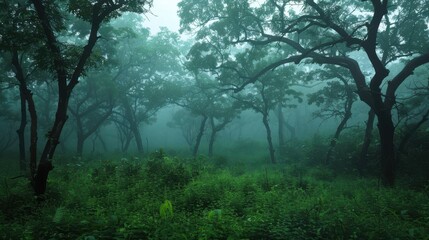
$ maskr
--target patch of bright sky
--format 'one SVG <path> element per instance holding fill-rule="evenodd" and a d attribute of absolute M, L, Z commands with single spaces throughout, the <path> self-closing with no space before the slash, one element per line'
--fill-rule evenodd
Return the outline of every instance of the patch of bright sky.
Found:
<path fill-rule="evenodd" d="M 150 28 L 150 32 L 154 35 L 160 31 L 160 27 L 165 27 L 174 32 L 178 32 L 180 25 L 180 20 L 177 13 L 178 9 L 177 5 L 180 0 L 153 0 L 153 6 L 150 11 L 150 12 L 146 14 L 145 19 L 143 26 Z"/>
<path fill-rule="evenodd" d="M 145 21 L 143 24 L 144 27 L 148 27 L 153 35 L 160 31 L 160 27 L 165 27 L 174 32 L 178 32 L 180 27 L 180 19 L 177 13 L 178 9 L 177 5 L 181 0 L 154 0 L 150 13 L 147 13 L 145 17 Z M 266 0 L 250 0 L 251 7 L 258 7 Z M 302 4 L 291 4 L 293 9 L 296 11 L 302 7 Z"/>

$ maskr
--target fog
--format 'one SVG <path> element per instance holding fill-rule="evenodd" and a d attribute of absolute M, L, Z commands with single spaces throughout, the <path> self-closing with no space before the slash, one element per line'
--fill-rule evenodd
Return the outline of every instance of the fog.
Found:
<path fill-rule="evenodd" d="M 429 239 L 429 225 L 429 0 L 321 1 L 257 0 L 99 0 L 30 1 L 9 0 L 0 3 L 0 239 L 154 239 L 158 240 L 192 239 L 205 240 L 228 239 L 277 240 L 294 239 Z"/>

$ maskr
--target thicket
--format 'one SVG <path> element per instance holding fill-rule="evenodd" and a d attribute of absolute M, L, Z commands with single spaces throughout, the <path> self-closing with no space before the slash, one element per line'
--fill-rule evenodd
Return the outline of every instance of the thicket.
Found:
<path fill-rule="evenodd" d="M 359 178 L 350 173 L 340 174 L 328 168 L 315 165 L 311 167 L 302 164 L 291 162 L 273 166 L 261 164 L 258 168 L 247 168 L 242 164 L 234 164 L 232 159 L 220 158 L 208 159 L 203 157 L 192 159 L 172 157 L 158 151 L 146 159 L 105 159 L 80 165 L 58 164 L 49 179 L 49 189 L 44 201 L 39 202 L 34 200 L 30 187 L 25 179 L 15 179 L 3 178 L 0 191 L 0 239 L 259 239 L 429 239 L 429 184 L 423 185 L 418 189 L 411 189 L 402 185 L 392 188 L 381 188 L 378 179 L 373 177 Z"/>

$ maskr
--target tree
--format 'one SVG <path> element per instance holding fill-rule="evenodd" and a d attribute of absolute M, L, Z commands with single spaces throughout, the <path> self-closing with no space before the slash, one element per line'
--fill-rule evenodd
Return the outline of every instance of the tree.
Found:
<path fill-rule="evenodd" d="M 2 81 L 0 83 L 0 112 L 2 113 L 0 116 L 0 125 L 2 133 L 0 139 L 0 155 L 5 152 L 8 148 L 12 147 L 18 139 L 13 129 L 15 128 L 19 119 L 15 116 L 17 115 L 13 113 L 13 97 L 11 97 L 13 91 L 7 82 L 3 82 L 3 77 L 8 78 L 4 76 L 1 76 Z M 20 160 L 20 168 L 21 170 L 25 169 L 27 165 L 25 161 L 23 164 Z"/>
<path fill-rule="evenodd" d="M 69 110 L 73 117 L 76 125 L 75 132 L 76 130 L 76 153 L 78 157 L 82 157 L 84 144 L 86 140 L 98 130 L 107 120 L 113 113 L 113 110 L 115 106 L 115 97 L 116 93 L 112 83 L 101 73 L 101 74 L 85 78 L 77 88 L 79 90 L 70 101 Z M 99 81 L 102 79 L 103 82 Z"/>
<path fill-rule="evenodd" d="M 39 69 L 47 70 L 55 76 L 57 85 L 58 97 L 54 122 L 50 130 L 46 135 L 47 141 L 37 164 L 37 114 L 36 109 L 30 98 L 26 99 L 31 117 L 30 172 L 30 177 L 36 196 L 45 193 L 48 174 L 53 169 L 52 160 L 59 141 L 63 127 L 68 118 L 67 111 L 70 97 L 73 90 L 78 83 L 82 75 L 91 62 L 96 62 L 97 59 L 89 60 L 95 49 L 96 42 L 99 38 L 98 31 L 103 24 L 113 18 L 118 17 L 124 12 L 131 11 L 141 13 L 147 11 L 146 7 L 151 5 L 151 1 L 90 1 L 82 0 L 57 3 L 33 0 L 30 6 L 16 1 L 13 6 L 18 8 L 32 20 L 17 18 L 17 27 L 2 35 L 2 46 L 4 42 L 31 43 L 37 50 L 34 56 Z M 67 34 L 65 21 L 70 15 L 88 22 L 90 27 L 83 41 L 71 43 L 60 36 Z M 25 26 L 35 26 L 36 31 L 26 32 Z M 18 79 L 20 72 L 18 68 L 16 74 Z M 27 92 L 27 96 L 31 96 L 31 92 Z M 4 0 L 1 4 L 8 4 Z M 45 43 L 39 45 L 40 41 Z"/>
<path fill-rule="evenodd" d="M 274 144 L 273 146 L 271 129 L 269 121 L 269 114 L 278 104 L 282 107 L 293 106 L 289 101 L 291 96 L 297 98 L 300 102 L 299 93 L 290 88 L 295 82 L 299 81 L 301 72 L 295 70 L 294 66 L 286 67 L 280 67 L 261 77 L 259 81 L 246 89 L 243 83 L 247 81 L 246 74 L 256 73 L 258 69 L 269 61 L 278 57 L 278 52 L 272 52 L 272 49 L 264 46 L 256 47 L 252 49 L 244 48 L 233 48 L 231 51 L 235 52 L 234 58 L 220 54 L 222 47 L 218 42 L 202 42 L 194 45 L 188 54 L 191 68 L 203 71 L 210 71 L 218 76 L 218 80 L 217 85 L 224 90 L 233 90 L 237 93 L 231 96 L 240 104 L 242 109 L 251 109 L 262 115 L 262 121 L 267 133 L 267 140 L 270 158 L 271 163 L 276 163 Z M 282 49 L 281 52 L 287 52 L 289 49 Z"/>
<path fill-rule="evenodd" d="M 251 109 L 262 115 L 262 122 L 265 127 L 270 159 L 271 163 L 276 163 L 275 150 L 272 139 L 272 133 L 269 118 L 270 112 L 280 105 L 285 107 L 288 103 L 290 96 L 297 98 L 299 98 L 299 93 L 289 88 L 290 83 L 282 78 L 282 76 L 287 76 L 292 74 L 283 74 L 278 72 L 285 72 L 278 70 L 266 75 L 259 81 L 253 84 L 251 89 L 250 86 L 234 96 L 234 97 L 244 108 Z"/>
<path fill-rule="evenodd" d="M 211 131 L 209 141 L 208 156 L 212 158 L 214 151 L 214 145 L 218 132 L 219 132 L 226 128 L 226 126 L 239 116 L 240 111 L 237 107 L 234 100 L 228 95 L 225 93 L 216 97 L 212 103 L 211 110 L 209 114 L 209 122 Z"/>
<path fill-rule="evenodd" d="M 198 132 L 198 126 L 199 122 L 197 117 L 188 110 L 185 108 L 181 108 L 173 113 L 172 118 L 167 124 L 168 127 L 173 128 L 179 128 L 188 146 L 191 153 L 193 152 L 196 139 Z"/>
<path fill-rule="evenodd" d="M 176 98 L 177 81 L 181 80 L 183 73 L 181 62 L 182 54 L 180 51 L 180 42 L 177 34 L 170 32 L 166 29 L 161 30 L 156 36 L 150 36 L 147 29 L 141 28 L 131 31 L 128 26 L 129 22 L 142 18 L 136 18 L 136 16 L 128 16 L 127 21 L 115 22 L 114 26 L 120 34 L 117 38 L 121 39 L 111 57 L 118 63 L 110 69 L 113 81 L 116 87 L 120 93 L 118 101 L 118 107 L 115 108 L 114 121 L 123 140 L 122 150 L 126 151 L 132 138 L 136 143 L 137 150 L 140 154 L 144 154 L 143 144 L 140 127 L 143 122 L 149 123 L 160 109 L 170 103 L 172 99 Z"/>
<path fill-rule="evenodd" d="M 428 68 L 427 67 L 421 71 L 416 72 L 412 78 L 412 82 L 410 85 L 414 87 L 407 87 L 407 89 L 400 94 L 402 99 L 406 99 L 397 107 L 397 112 L 400 138 L 397 149 L 399 155 L 398 158 L 402 155 L 407 153 L 407 145 L 413 136 L 429 119 L 429 107 L 428 103 L 429 97 L 429 77 L 427 72 Z"/>
<path fill-rule="evenodd" d="M 208 155 L 212 158 L 214 150 L 214 144 L 218 133 L 222 130 L 235 118 L 239 115 L 240 110 L 234 99 L 224 91 L 219 89 L 218 83 L 212 78 L 208 76 L 200 74 L 199 76 L 196 76 L 193 90 L 188 90 L 192 94 L 186 96 L 186 102 L 183 106 L 189 109 L 193 114 L 201 116 L 201 122 L 192 156 L 196 156 L 198 149 L 205 127 L 207 120 L 209 121 L 210 133 L 208 147 Z"/>
<path fill-rule="evenodd" d="M 201 143 L 202 138 L 206 129 L 206 125 L 207 121 L 212 114 L 213 103 L 215 100 L 218 93 L 217 89 L 213 88 L 213 81 L 208 75 L 199 73 L 197 70 L 192 73 L 193 79 L 189 82 L 182 82 L 182 84 L 180 92 L 182 93 L 179 98 L 174 101 L 175 104 L 185 109 L 191 113 L 191 115 L 196 116 L 200 119 L 198 124 L 196 124 L 198 127 L 194 137 L 193 133 L 186 130 L 187 136 L 185 137 L 191 146 L 192 157 L 196 157 Z M 181 122 L 177 120 L 184 120 L 176 117 L 176 125 Z M 186 128 L 185 126 L 181 127 L 183 132 Z"/>
<path fill-rule="evenodd" d="M 182 30 L 198 30 L 197 41 L 219 41 L 225 51 L 211 52 L 218 68 L 228 57 L 230 47 L 240 45 L 250 48 L 261 46 L 269 46 L 280 51 L 286 47 L 292 48 L 295 53 L 287 53 L 281 58 L 266 64 L 257 74 L 247 75 L 247 81 L 236 88 L 237 92 L 246 85 L 257 81 L 259 77 L 284 64 L 304 62 L 312 62 L 325 65 L 335 65 L 347 69 L 352 77 L 360 99 L 372 109 L 377 117 L 380 140 L 382 179 L 385 186 L 393 186 L 395 182 L 395 165 L 396 161 L 394 144 L 395 128 L 392 117 L 392 110 L 397 102 L 396 91 L 417 68 L 429 62 L 428 35 L 429 2 L 420 0 L 404 1 L 373 0 L 369 1 L 317 1 L 312 0 L 294 1 L 286 1 L 268 0 L 261 3 L 250 4 L 247 0 L 234 1 L 228 0 L 219 1 L 207 0 L 203 1 L 185 0 L 179 4 Z M 391 63 L 400 60 L 405 62 L 401 70 L 389 77 Z M 370 77 L 366 77 L 362 70 L 363 66 L 371 68 Z M 359 59 L 355 55 L 359 52 L 365 53 L 365 59 Z"/>
<path fill-rule="evenodd" d="M 320 109 L 314 113 L 314 117 L 319 117 L 325 120 L 332 118 L 340 118 L 340 121 L 332 138 L 331 139 L 328 151 L 324 163 L 329 164 L 333 157 L 335 147 L 339 139 L 341 133 L 345 128 L 349 119 L 352 117 L 352 106 L 356 99 L 355 90 L 350 84 L 349 74 L 343 69 L 339 69 L 338 67 L 334 67 L 327 70 L 323 70 L 318 77 L 321 78 L 333 80 L 326 83 L 326 86 L 313 93 L 308 95 L 308 104 L 316 104 Z"/>
<path fill-rule="evenodd" d="M 19 155 L 20 169 L 25 172 L 27 164 L 25 141 L 25 131 L 27 123 L 27 106 L 30 114 L 31 124 L 30 147 L 30 158 L 34 159 L 36 156 L 37 130 L 37 116 L 33 96 L 31 91 L 28 86 L 30 81 L 30 73 L 34 71 L 34 66 L 32 66 L 31 61 L 34 61 L 34 55 L 43 48 L 42 44 L 42 40 L 43 33 L 41 28 L 37 23 L 37 16 L 31 11 L 27 11 L 30 7 L 30 3 L 22 3 L 18 1 L 2 1 L 0 4 L 0 19 L 3 25 L 0 31 L 0 50 L 5 54 L 5 58 L 10 64 L 8 70 L 13 72 L 18 85 L 20 100 L 20 109 L 21 119 L 19 127 L 17 131 L 19 144 Z"/>

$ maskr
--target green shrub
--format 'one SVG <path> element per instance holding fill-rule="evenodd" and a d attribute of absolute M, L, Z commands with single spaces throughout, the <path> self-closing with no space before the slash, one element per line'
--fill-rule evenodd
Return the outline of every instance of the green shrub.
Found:
<path fill-rule="evenodd" d="M 48 191 L 45 202 L 35 202 L 26 179 L 7 180 L 7 185 L 0 186 L 4 191 L 0 192 L 0 239 L 250 239 L 254 240 L 299 239 L 426 239 L 429 234 L 429 191 L 418 191 L 405 188 L 401 185 L 391 189 L 379 188 L 377 179 L 360 179 L 335 173 L 329 168 L 309 167 L 304 164 L 265 166 L 237 175 L 231 168 L 216 169 L 206 163 L 206 158 L 190 160 L 168 157 L 159 153 L 143 162 L 108 161 L 86 166 L 70 168 L 60 165 L 50 174 Z"/>
<path fill-rule="evenodd" d="M 179 159 L 165 156 L 161 155 L 157 155 L 157 156 L 148 160 L 146 164 L 146 174 L 151 181 L 157 184 L 161 187 L 166 187 L 171 188 L 182 187 L 186 185 L 190 181 L 192 177 L 191 171 L 185 167 L 183 163 L 181 163 Z"/>
<path fill-rule="evenodd" d="M 312 177 L 317 181 L 331 181 L 335 180 L 336 176 L 335 172 L 331 169 L 326 167 L 319 166 L 314 168 L 310 171 L 311 178 Z"/>

